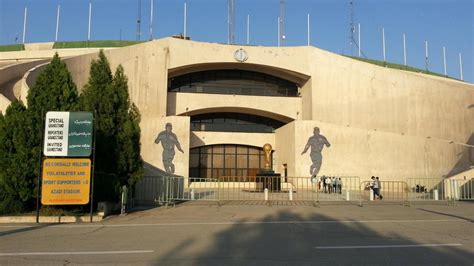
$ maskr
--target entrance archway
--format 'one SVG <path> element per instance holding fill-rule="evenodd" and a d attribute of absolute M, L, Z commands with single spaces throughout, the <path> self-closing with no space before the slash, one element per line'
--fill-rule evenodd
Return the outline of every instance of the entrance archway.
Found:
<path fill-rule="evenodd" d="M 262 148 L 244 145 L 228 144 L 221 144 L 219 145 L 212 145 L 197 147 L 190 150 L 189 171 L 190 177 L 207 178 L 232 177 L 236 177 L 236 181 L 240 177 L 255 177 L 260 170 L 264 167 L 265 161 L 265 156 Z"/>

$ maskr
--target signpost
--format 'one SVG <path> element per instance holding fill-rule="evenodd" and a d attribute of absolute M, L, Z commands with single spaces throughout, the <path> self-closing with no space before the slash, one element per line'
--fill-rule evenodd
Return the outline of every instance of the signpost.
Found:
<path fill-rule="evenodd" d="M 93 115 L 89 112 L 48 112 L 46 115 L 44 141 L 43 153 L 47 156 L 83 157 L 89 157 L 91 154 L 93 126 Z"/>
<path fill-rule="evenodd" d="M 46 205 L 84 205 L 90 203 L 91 208 L 90 213 L 92 223 L 93 199 L 93 191 L 95 151 L 93 155 L 93 161 L 86 157 L 90 157 L 95 146 L 95 137 L 93 142 L 94 118 L 92 112 L 63 112 L 51 111 L 46 114 L 44 133 L 43 154 L 50 157 L 71 157 L 69 158 L 49 158 L 45 159 L 42 165 L 42 181 L 38 175 L 38 184 L 41 184 L 41 204 Z M 37 201 L 37 212 L 36 222 L 39 223 L 39 198 Z"/>
<path fill-rule="evenodd" d="M 81 205 L 89 203 L 91 174 L 91 159 L 59 158 L 61 159 L 46 159 L 43 164 L 42 194 L 41 199 L 41 203 L 44 205 Z"/>

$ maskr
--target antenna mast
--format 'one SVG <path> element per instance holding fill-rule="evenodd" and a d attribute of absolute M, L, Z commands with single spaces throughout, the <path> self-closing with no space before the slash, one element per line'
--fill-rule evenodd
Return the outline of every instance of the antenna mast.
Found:
<path fill-rule="evenodd" d="M 349 25 L 350 33 L 349 38 L 350 50 L 351 56 L 354 56 L 354 46 L 359 49 L 361 55 L 365 58 L 367 58 L 367 57 L 360 47 L 359 48 L 360 44 L 355 38 L 356 25 L 354 22 L 354 2 L 353 0 L 349 0 Z M 360 31 L 360 23 L 359 26 L 358 30 Z M 359 34 L 359 39 L 360 37 L 360 32 L 358 32 Z"/>
<path fill-rule="evenodd" d="M 355 42 L 354 35 L 355 30 L 354 21 L 354 14 L 353 1 L 351 0 L 349 1 L 350 15 L 349 13 L 350 20 L 349 24 L 350 28 L 350 36 L 349 36 L 351 56 L 353 56 L 353 47 Z"/>
<path fill-rule="evenodd" d="M 234 44 L 235 42 L 235 0 L 228 0 L 228 44 Z"/>
<path fill-rule="evenodd" d="M 284 42 L 286 38 L 285 31 L 285 0 L 280 0 L 280 6 L 279 25 L 279 35 L 280 45 L 283 46 L 284 46 Z"/>
<path fill-rule="evenodd" d="M 138 0 L 138 8 L 137 23 L 136 40 L 139 41 L 140 41 L 141 33 L 141 0 Z"/>

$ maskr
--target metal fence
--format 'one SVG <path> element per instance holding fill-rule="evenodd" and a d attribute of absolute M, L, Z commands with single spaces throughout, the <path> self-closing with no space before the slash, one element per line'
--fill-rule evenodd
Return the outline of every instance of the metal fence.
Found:
<path fill-rule="evenodd" d="M 411 201 L 422 201 L 431 200 L 435 201 L 440 200 L 448 200 L 450 193 L 446 193 L 445 179 L 435 178 L 408 178 L 407 180 L 409 199 Z"/>
<path fill-rule="evenodd" d="M 180 201 L 214 201 L 218 202 L 235 201 L 274 202 L 311 202 L 316 204 L 322 202 L 356 202 L 360 205 L 365 201 L 377 200 L 377 196 L 370 191 L 370 181 L 361 182 L 359 177 L 353 176 L 343 176 L 331 177 L 323 176 L 311 178 L 307 177 L 280 177 L 276 176 L 254 177 L 223 176 L 216 178 L 170 177 L 154 176 L 147 176 L 135 185 L 133 193 L 133 205 L 164 205 Z M 408 203 L 413 203 L 425 201 L 438 201 L 474 200 L 474 179 L 446 179 L 424 178 L 410 178 L 405 181 L 380 181 L 380 191 L 383 201 L 388 201 Z"/>
<path fill-rule="evenodd" d="M 407 181 L 410 189 L 409 194 L 410 201 L 416 202 L 417 201 L 431 200 L 436 201 L 447 201 L 470 200 L 474 200 L 474 179 L 447 179 L 425 178 L 408 178 Z"/>
<path fill-rule="evenodd" d="M 458 180 L 459 184 L 460 192 L 460 200 L 474 200 L 474 178 L 470 178 L 472 179 L 462 179 Z"/>
<path fill-rule="evenodd" d="M 376 193 L 371 187 L 372 181 L 364 181 L 360 183 L 361 190 L 363 190 L 361 197 L 363 201 L 370 201 L 378 199 L 380 200 L 401 202 L 408 203 L 408 186 L 406 182 L 400 181 L 379 181 L 380 186 L 379 189 L 380 198 Z"/>
<path fill-rule="evenodd" d="M 316 203 L 323 201 L 360 201 L 360 189 L 358 185 L 360 182 L 358 177 L 349 177 L 345 176 L 335 177 L 317 177 L 313 178 L 305 177 L 283 177 L 273 176 L 251 177 L 235 177 L 225 176 L 217 178 L 155 177 L 147 176 L 135 185 L 134 194 L 134 199 L 135 205 L 166 204 L 178 201 L 189 201 L 194 200 L 223 202 L 224 201 L 308 201 Z"/>
<path fill-rule="evenodd" d="M 467 201 L 474 200 L 474 178 L 470 178 L 472 179 L 445 179 L 445 187 L 447 191 L 446 193 L 450 200 L 462 200 Z"/>

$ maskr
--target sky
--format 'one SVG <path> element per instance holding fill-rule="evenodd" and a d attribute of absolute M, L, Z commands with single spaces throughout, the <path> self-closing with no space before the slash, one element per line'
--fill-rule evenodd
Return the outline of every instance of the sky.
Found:
<path fill-rule="evenodd" d="M 428 41 L 428 67 L 430 71 L 444 73 L 443 54 L 443 47 L 446 47 L 447 72 L 449 76 L 460 79 L 459 53 L 461 53 L 464 80 L 474 84 L 474 0 L 353 0 L 353 20 L 356 25 L 360 23 L 362 52 L 370 59 L 383 60 L 382 27 L 385 31 L 386 61 L 403 64 L 403 33 L 406 33 L 407 61 L 409 66 L 425 69 L 425 41 Z M 56 28 L 56 15 L 58 3 L 61 7 L 59 33 L 58 41 L 72 41 L 87 40 L 89 0 L 0 0 L 0 45 L 11 44 L 22 41 L 24 8 L 28 7 L 26 42 L 45 42 L 54 41 Z M 310 27 L 311 45 L 339 54 L 357 55 L 357 49 L 351 50 L 349 42 L 350 32 L 350 15 L 349 0 L 286 0 L 285 28 L 286 34 L 285 46 L 307 46 L 307 14 L 310 14 Z M 183 33 L 183 17 L 184 3 L 187 2 L 187 34 L 193 40 L 207 42 L 227 43 L 227 0 L 154 0 L 153 38 L 158 39 L 176 34 Z M 136 40 L 136 35 L 139 0 L 90 0 L 92 4 L 91 40 Z M 235 25 L 235 44 L 246 44 L 247 15 L 250 15 L 250 45 L 277 46 L 278 40 L 278 32 L 279 0 L 236 0 Z M 150 39 L 150 0 L 141 0 L 141 40 Z"/>

